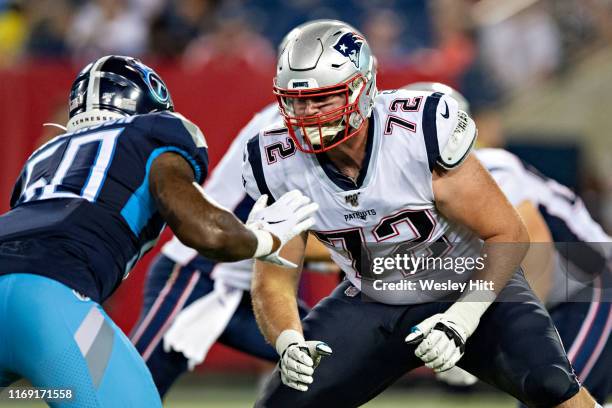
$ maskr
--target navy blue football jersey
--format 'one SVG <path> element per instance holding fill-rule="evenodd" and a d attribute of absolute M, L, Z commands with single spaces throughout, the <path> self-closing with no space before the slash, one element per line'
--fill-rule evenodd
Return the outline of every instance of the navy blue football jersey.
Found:
<path fill-rule="evenodd" d="M 10 202 L 11 210 L 0 217 L 0 274 L 13 273 L 30 273 L 42 275 L 55 279 L 99 302 L 109 297 L 141 256 L 154 246 L 165 224 L 157 209 L 149 188 L 149 171 L 154 159 L 165 152 L 174 152 L 184 157 L 192 165 L 195 181 L 202 184 L 207 174 L 208 160 L 206 142 L 198 127 L 177 113 L 163 112 L 129 117 L 58 136 L 34 152 L 27 161 L 15 185 Z"/>

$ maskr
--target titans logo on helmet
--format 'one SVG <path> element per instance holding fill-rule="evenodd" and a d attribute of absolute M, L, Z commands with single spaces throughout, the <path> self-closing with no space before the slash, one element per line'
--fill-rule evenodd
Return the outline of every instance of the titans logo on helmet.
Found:
<path fill-rule="evenodd" d="M 341 36 L 333 47 L 337 51 L 347 58 L 359 69 L 359 57 L 363 42 L 362 38 L 354 33 L 350 32 Z"/>
<path fill-rule="evenodd" d="M 169 101 L 169 93 L 162 79 L 154 72 L 150 68 L 143 64 L 138 61 L 135 61 L 135 65 L 138 70 L 143 74 L 146 83 L 153 96 L 158 100 L 163 103 Z"/>

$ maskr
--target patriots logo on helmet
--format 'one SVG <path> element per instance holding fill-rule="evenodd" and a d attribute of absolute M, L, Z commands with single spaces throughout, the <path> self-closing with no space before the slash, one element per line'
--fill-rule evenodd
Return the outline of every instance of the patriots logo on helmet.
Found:
<path fill-rule="evenodd" d="M 349 32 L 341 36 L 338 40 L 333 46 L 334 49 L 344 56 L 348 58 L 354 64 L 356 68 L 359 68 L 359 57 L 360 53 L 363 43 L 363 39 L 355 33 Z"/>

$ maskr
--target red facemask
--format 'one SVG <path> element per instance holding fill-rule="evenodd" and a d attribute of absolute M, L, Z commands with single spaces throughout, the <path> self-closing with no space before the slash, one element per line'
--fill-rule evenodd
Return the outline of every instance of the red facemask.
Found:
<path fill-rule="evenodd" d="M 320 153 L 329 150 L 358 133 L 366 122 L 364 115 L 359 109 L 359 102 L 361 95 L 365 88 L 365 79 L 359 74 L 344 82 L 333 86 L 311 89 L 285 89 L 274 86 L 274 93 L 277 98 L 280 107 L 280 111 L 291 137 L 300 150 L 305 153 Z M 307 116 L 298 116 L 295 112 L 295 106 L 299 103 L 306 103 L 310 100 L 315 100 L 329 97 L 330 96 L 341 96 L 344 101 L 342 105 L 329 111 Z M 358 123 L 357 127 L 352 127 L 349 123 Z"/>

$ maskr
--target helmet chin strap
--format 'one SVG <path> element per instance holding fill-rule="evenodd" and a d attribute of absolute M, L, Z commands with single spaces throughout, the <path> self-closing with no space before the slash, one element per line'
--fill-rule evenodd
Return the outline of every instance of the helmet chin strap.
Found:
<path fill-rule="evenodd" d="M 344 133 L 346 126 L 346 119 L 342 118 L 340 122 L 336 125 L 321 126 L 321 133 L 319 133 L 319 127 L 311 126 L 305 127 L 306 132 L 306 136 L 312 145 L 313 146 L 321 146 L 321 135 L 322 134 L 325 141 L 329 144 L 333 143 L 334 139 L 341 133 Z M 363 118 L 356 113 L 351 113 L 349 120 L 349 128 L 358 129 L 363 122 Z"/>
<path fill-rule="evenodd" d="M 345 127 L 344 120 L 337 125 L 316 127 L 314 126 L 309 126 L 305 127 L 306 136 L 310 142 L 313 146 L 322 144 L 321 134 L 326 141 L 334 139 L 338 133 L 344 131 Z M 321 132 L 318 130 L 321 129 Z"/>

